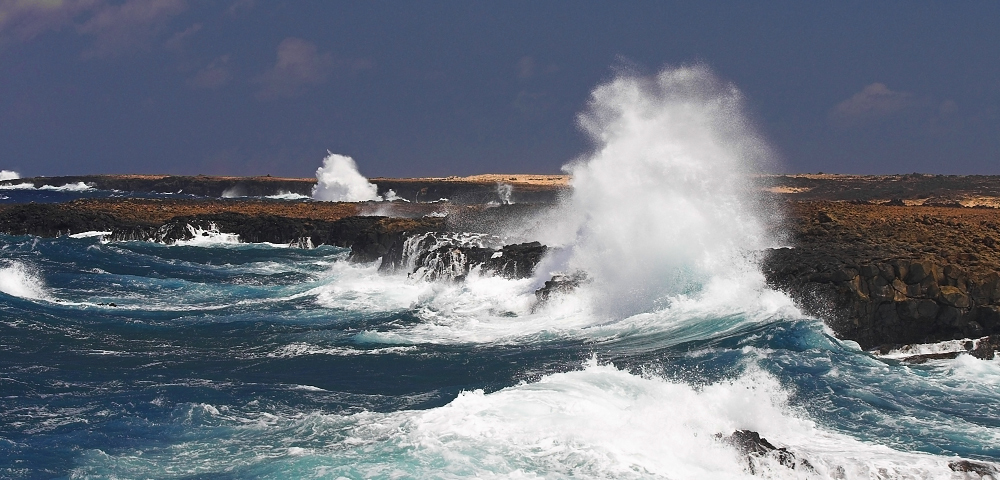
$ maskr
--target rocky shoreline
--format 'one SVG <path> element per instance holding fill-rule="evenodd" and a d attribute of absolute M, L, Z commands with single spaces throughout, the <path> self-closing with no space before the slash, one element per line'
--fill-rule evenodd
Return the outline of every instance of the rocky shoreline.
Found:
<path fill-rule="evenodd" d="M 286 194 L 310 196 L 316 183 L 316 178 L 289 178 L 265 176 L 250 177 L 147 175 L 80 175 L 76 176 L 34 177 L 0 181 L 0 187 L 27 184 L 35 188 L 83 184 L 93 189 L 136 193 L 181 194 L 219 198 L 262 197 Z M 390 196 L 412 202 L 430 202 L 446 200 L 454 204 L 484 204 L 489 202 L 552 203 L 567 189 L 568 175 L 553 175 L 496 174 L 465 177 L 421 178 L 389 178 L 377 177 L 368 180 L 377 186 L 377 195 Z"/>
<path fill-rule="evenodd" d="M 762 270 L 771 285 L 790 294 L 807 313 L 824 319 L 839 337 L 856 341 L 866 350 L 886 344 L 928 343 L 963 338 L 976 338 L 1000 333 L 1000 214 L 999 210 L 950 207 L 894 206 L 813 201 L 788 203 L 788 227 L 792 248 L 773 249 L 762 263 Z"/>
<path fill-rule="evenodd" d="M 877 177 L 831 176 L 772 176 L 766 188 L 777 196 L 785 211 L 788 248 L 771 249 L 762 256 L 761 268 L 770 286 L 788 292 L 805 313 L 824 319 L 838 337 L 855 341 L 864 348 L 887 351 L 899 345 L 986 337 L 965 349 L 978 356 L 991 356 L 1000 338 L 1000 209 L 985 207 L 1000 190 L 1000 177 L 895 176 Z M 404 271 L 427 279 L 460 281 L 474 269 L 513 278 L 529 277 L 547 247 L 537 243 L 502 245 L 497 238 L 461 237 L 462 232 L 481 231 L 477 226 L 500 223 L 551 204 L 567 188 L 564 179 L 551 175 L 547 182 L 521 182 L 522 192 L 535 191 L 537 203 L 500 206 L 494 199 L 500 175 L 477 179 L 383 179 L 379 186 L 429 198 L 440 194 L 465 200 L 444 203 L 402 202 L 337 203 L 268 201 L 263 199 L 169 200 L 127 198 L 78 200 L 60 204 L 9 204 L 0 206 L 0 232 L 16 235 L 56 236 L 92 231 L 109 232 L 108 239 L 173 242 L 211 231 L 238 234 L 243 241 L 279 243 L 300 246 L 333 245 L 352 249 L 352 260 L 370 262 L 382 257 L 382 271 Z M 284 188 L 292 180 L 311 189 L 311 183 L 300 179 L 243 179 L 206 177 L 202 183 L 216 190 L 225 185 L 244 184 Z M 554 278 L 536 294 L 541 301 L 580 282 L 581 278 Z M 167 181 L 117 176 L 121 181 Z M 962 206 L 971 198 L 979 199 L 974 208 Z M 967 189 L 940 187 L 954 184 L 967 185 Z M 853 198 L 844 202 L 844 190 Z M 61 177 L 69 183 L 78 177 Z"/>

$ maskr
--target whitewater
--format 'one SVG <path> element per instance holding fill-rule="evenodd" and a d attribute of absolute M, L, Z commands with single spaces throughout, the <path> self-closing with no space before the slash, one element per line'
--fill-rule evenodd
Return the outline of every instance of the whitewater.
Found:
<path fill-rule="evenodd" d="M 1000 461 L 1000 362 L 966 356 L 911 365 L 873 355 L 833 336 L 820 319 L 804 316 L 783 293 L 767 288 L 755 262 L 763 249 L 784 245 L 780 209 L 759 196 L 753 180 L 775 157 L 746 114 L 740 91 L 700 66 L 664 70 L 653 76 L 624 75 L 596 88 L 579 124 L 593 141 L 592 152 L 567 164 L 574 190 L 557 206 L 490 232 L 508 243 L 536 239 L 551 247 L 532 278 L 510 279 L 473 273 L 461 283 L 379 272 L 379 265 L 348 262 L 348 249 L 241 243 L 236 236 L 206 230 L 187 243 L 108 242 L 101 232 L 55 238 L 0 236 L 0 478 L 128 478 L 826 478 L 845 479 L 990 478 L 982 473 L 955 471 L 955 463 L 966 459 L 988 466 Z M 319 195 L 375 196 L 349 157 L 330 154 L 317 176 L 353 169 L 345 181 L 318 188 Z M 747 457 L 722 438 L 746 429 L 795 454 L 791 467 L 772 455 Z M 579 275 L 581 286 L 540 303 L 533 292 L 555 274 Z M 31 190 L 10 189 L 5 196 L 30 195 Z"/>

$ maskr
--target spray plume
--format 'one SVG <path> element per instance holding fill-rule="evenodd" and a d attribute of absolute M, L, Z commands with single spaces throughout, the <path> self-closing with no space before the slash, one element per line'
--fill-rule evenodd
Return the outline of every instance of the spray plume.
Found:
<path fill-rule="evenodd" d="M 328 152 L 328 156 L 324 160 L 324 165 L 316 170 L 317 185 L 313 188 L 312 195 L 313 200 L 341 202 L 356 202 L 374 200 L 380 200 L 376 185 L 369 183 L 367 179 L 359 173 L 356 163 L 351 157 Z"/>
<path fill-rule="evenodd" d="M 768 147 L 751 126 L 744 113 L 742 97 L 734 87 L 717 79 L 705 66 L 666 69 L 654 77 L 622 76 L 595 89 L 587 111 L 579 116 L 579 124 L 596 145 L 593 153 L 564 167 L 572 176 L 572 194 L 559 211 L 562 222 L 549 231 L 548 243 L 560 246 L 540 266 L 538 274 L 544 277 L 558 271 L 584 271 L 592 280 L 587 292 L 595 309 L 618 318 L 665 306 L 673 295 L 694 293 L 714 279 L 758 274 L 750 253 L 775 244 L 769 237 L 765 212 L 766 207 L 752 181 L 754 175 L 771 157 Z"/>

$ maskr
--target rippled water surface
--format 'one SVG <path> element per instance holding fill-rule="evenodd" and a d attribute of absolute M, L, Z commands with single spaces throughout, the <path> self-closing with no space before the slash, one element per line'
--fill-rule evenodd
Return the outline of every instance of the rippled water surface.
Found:
<path fill-rule="evenodd" d="M 186 246 L 1 236 L 0 299 L 0 470 L 2 476 L 31 478 L 348 477 L 558 476 L 691 478 L 747 474 L 737 454 L 713 435 L 748 428 L 808 458 L 816 470 L 812 474 L 772 465 L 771 476 L 927 477 L 952 475 L 946 464 L 956 456 L 1000 461 L 997 401 L 1000 364 L 966 357 L 911 366 L 874 358 L 828 336 L 819 321 L 801 317 L 779 294 L 761 292 L 743 309 L 692 298 L 665 310 L 610 321 L 588 313 L 570 299 L 531 313 L 531 282 L 484 278 L 463 285 L 422 282 L 377 274 L 374 265 L 348 264 L 345 250 L 328 247 L 307 250 L 236 244 Z"/>

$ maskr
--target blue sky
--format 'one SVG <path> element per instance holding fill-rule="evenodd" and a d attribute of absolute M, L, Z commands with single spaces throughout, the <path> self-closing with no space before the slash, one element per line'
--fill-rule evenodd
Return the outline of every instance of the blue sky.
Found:
<path fill-rule="evenodd" d="M 463 175 L 489 172 L 557 173 L 563 164 L 587 152 L 589 142 L 576 126 L 576 115 L 586 107 L 590 90 L 622 69 L 653 74 L 665 65 L 703 63 L 744 92 L 753 119 L 779 155 L 782 172 L 1000 174 L 1000 2 L 658 2 L 649 1 L 365 2 L 228 0 L 0 0 L 0 168 L 36 175 L 100 173 L 143 173 L 312 176 L 328 150 L 353 157 L 367 176 Z"/>

